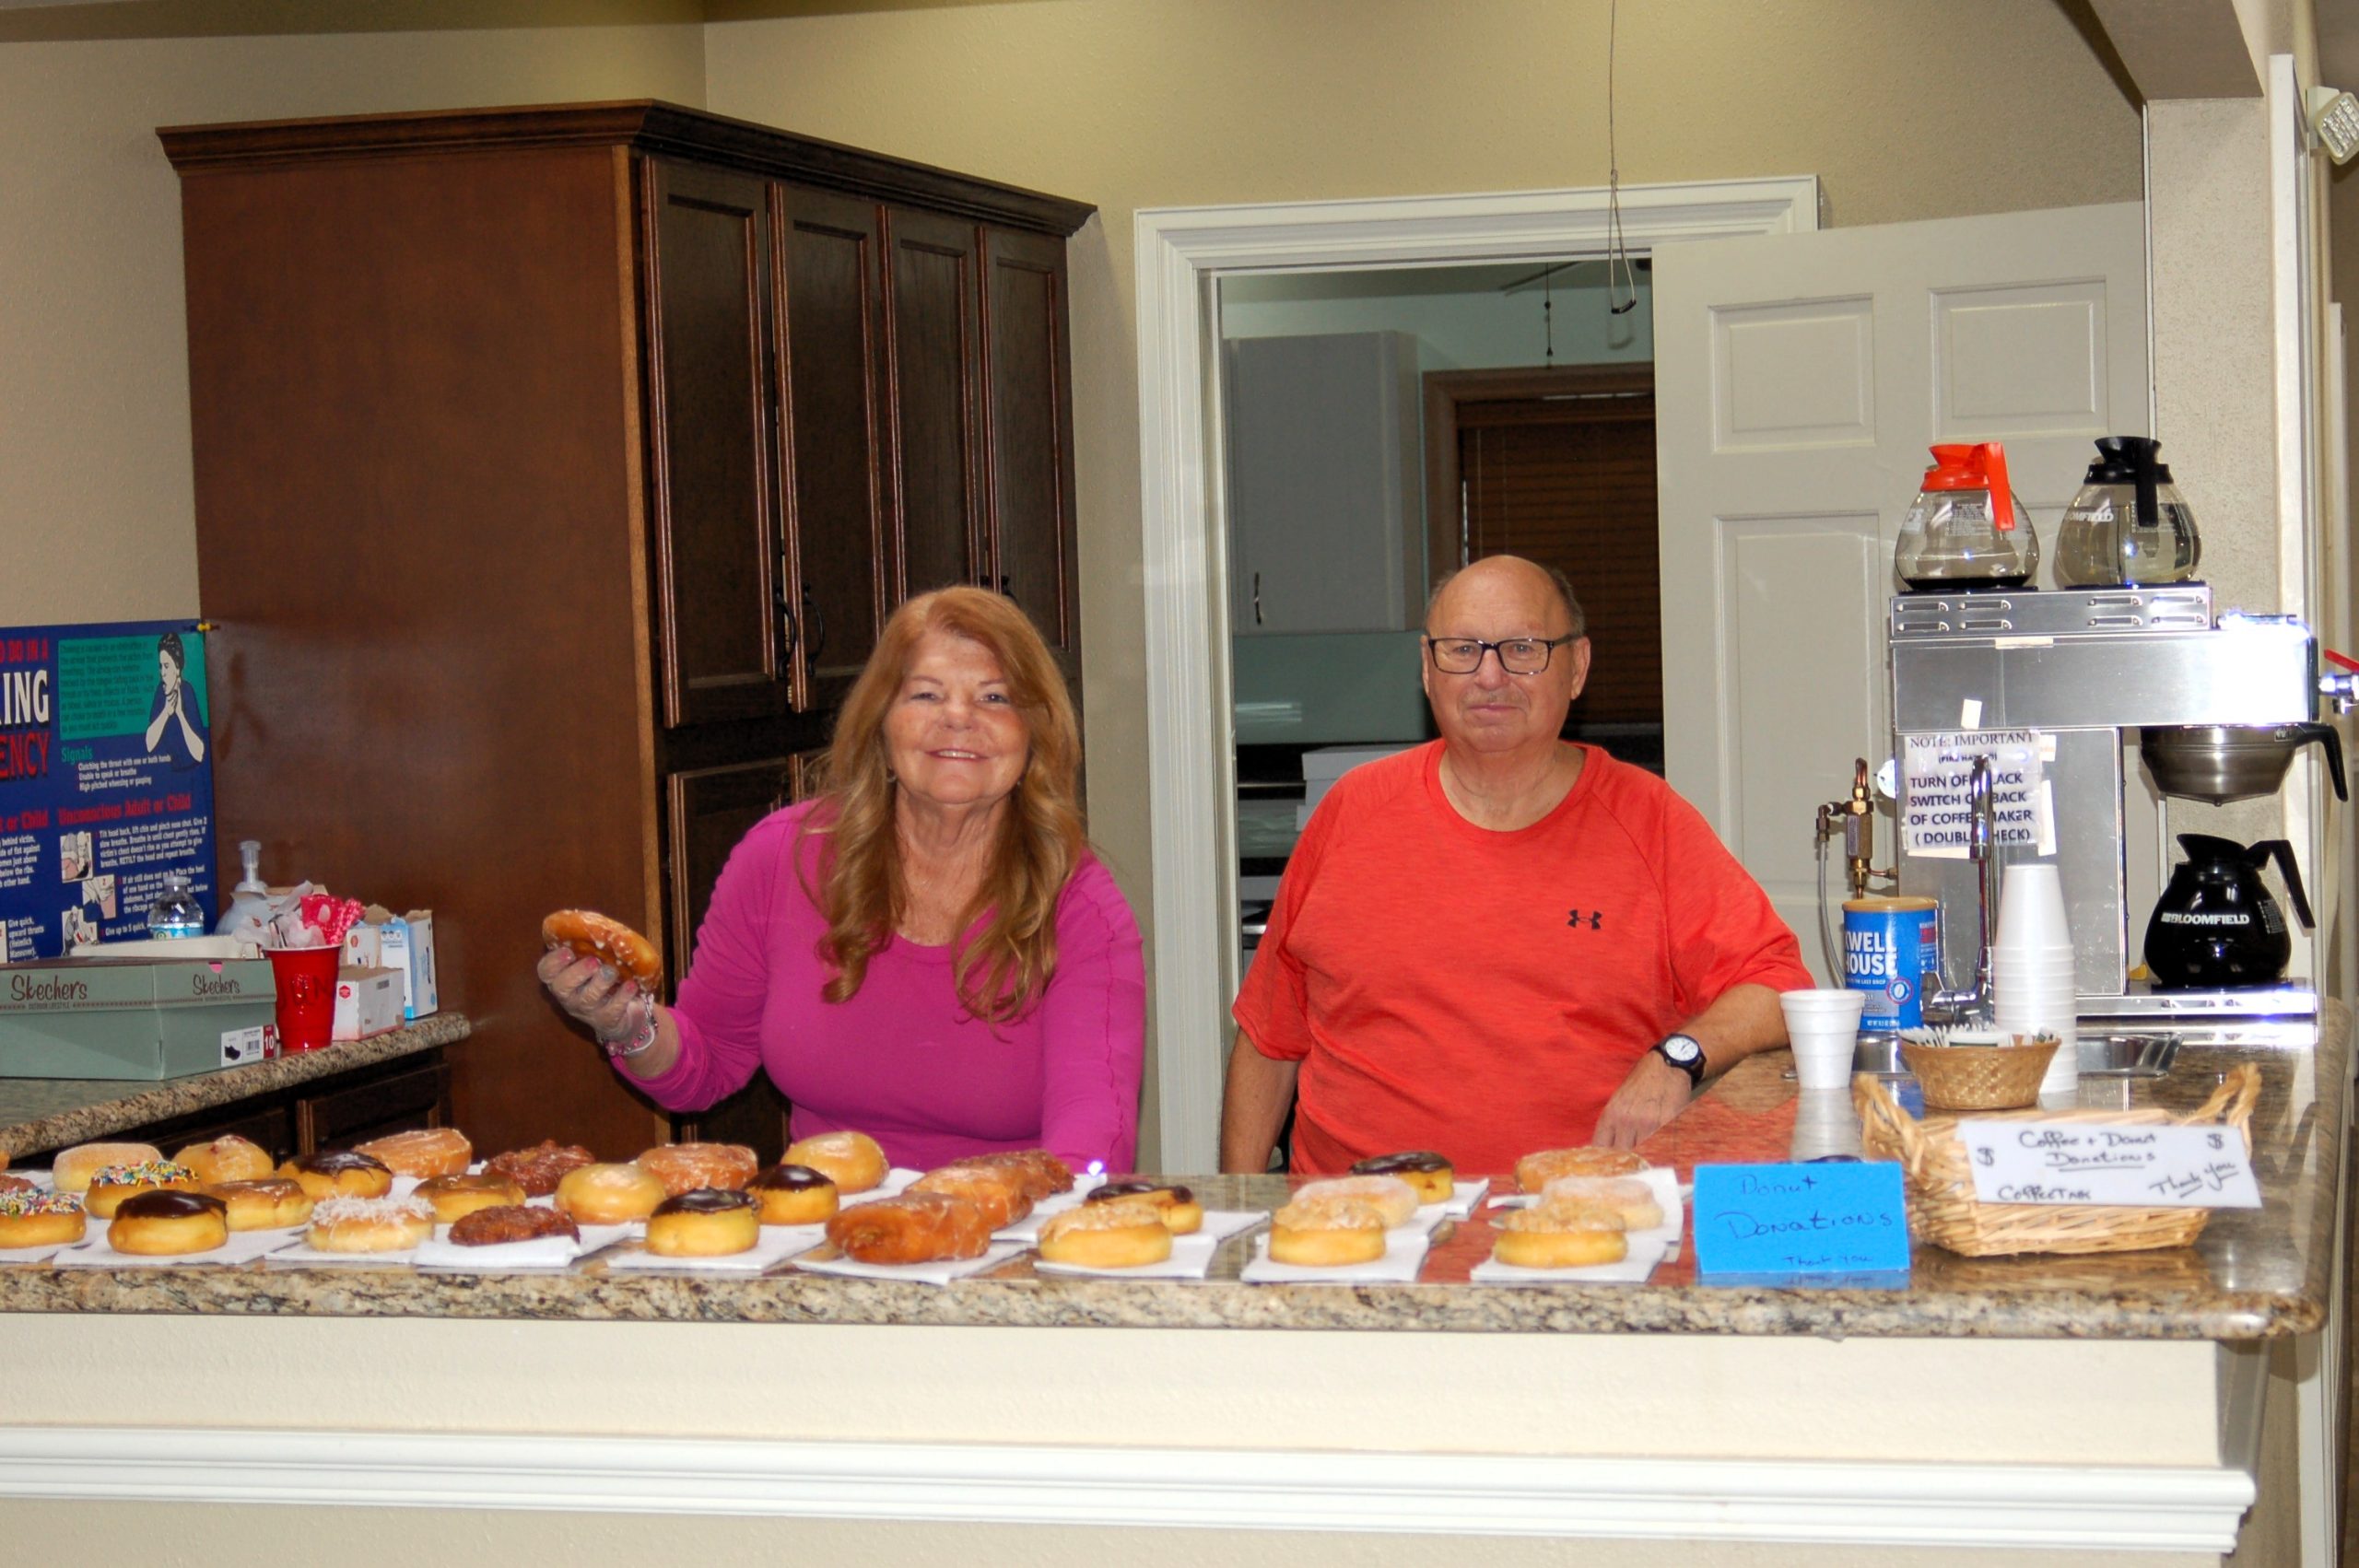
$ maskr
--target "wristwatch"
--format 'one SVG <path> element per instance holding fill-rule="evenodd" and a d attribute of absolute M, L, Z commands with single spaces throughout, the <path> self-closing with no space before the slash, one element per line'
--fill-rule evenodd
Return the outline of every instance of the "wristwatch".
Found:
<path fill-rule="evenodd" d="M 1663 1059 L 1687 1075 L 1692 1086 L 1700 1083 L 1706 1071 L 1705 1052 L 1699 1042 L 1688 1035 L 1674 1032 L 1652 1047 L 1651 1050 Z"/>

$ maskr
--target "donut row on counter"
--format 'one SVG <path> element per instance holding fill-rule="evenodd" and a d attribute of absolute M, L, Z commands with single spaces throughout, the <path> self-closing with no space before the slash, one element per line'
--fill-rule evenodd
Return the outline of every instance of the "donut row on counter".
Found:
<path fill-rule="evenodd" d="M 585 1226 L 601 1245 L 634 1230 L 655 1258 L 711 1259 L 755 1252 L 769 1227 L 824 1227 L 806 1245 L 863 1265 L 891 1267 L 974 1260 L 1045 1203 L 1055 1209 L 1025 1233 L 1045 1262 L 1097 1272 L 1143 1269 L 1172 1258 L 1174 1237 L 1195 1235 L 1207 1215 L 1188 1187 L 1148 1180 L 1105 1180 L 1078 1192 L 1073 1170 L 1043 1149 L 976 1155 L 922 1174 L 893 1171 L 874 1138 L 850 1130 L 798 1141 L 767 1171 L 745 1146 L 698 1142 L 659 1145 L 627 1162 L 601 1162 L 588 1149 L 549 1141 L 476 1161 L 472 1142 L 455 1129 L 429 1127 L 276 1164 L 261 1147 L 234 1135 L 182 1149 L 169 1160 L 151 1144 L 86 1143 L 57 1154 L 47 1181 L 0 1171 L 0 1252 L 84 1244 L 93 1219 L 106 1221 L 104 1246 L 129 1258 L 196 1258 L 226 1248 L 237 1233 L 277 1231 L 289 1247 L 297 1226 L 312 1253 L 345 1257 L 410 1253 L 442 1228 L 445 1249 L 488 1248 L 557 1240 L 586 1251 Z M 1497 1216 L 1494 1262 L 1522 1270 L 1564 1270 L 1616 1263 L 1627 1255 L 1627 1236 L 1664 1225 L 1663 1174 L 1626 1151 L 1581 1148 L 1542 1152 L 1518 1162 L 1516 1207 Z M 1459 1198 L 1468 1211 L 1486 1183 L 1467 1189 L 1443 1156 L 1420 1151 L 1364 1160 L 1347 1176 L 1307 1183 L 1269 1218 L 1266 1258 L 1293 1268 L 1340 1269 L 1383 1258 L 1391 1237 Z M 1258 1214 L 1233 1216 L 1225 1235 L 1260 1223 Z"/>

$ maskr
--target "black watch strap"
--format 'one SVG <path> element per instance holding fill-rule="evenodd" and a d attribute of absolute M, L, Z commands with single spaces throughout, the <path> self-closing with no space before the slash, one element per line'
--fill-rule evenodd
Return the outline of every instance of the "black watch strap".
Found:
<path fill-rule="evenodd" d="M 1651 1050 L 1666 1061 L 1686 1073 L 1692 1086 L 1699 1084 L 1706 1071 L 1706 1058 L 1702 1046 L 1691 1036 L 1675 1032 L 1656 1044 Z"/>

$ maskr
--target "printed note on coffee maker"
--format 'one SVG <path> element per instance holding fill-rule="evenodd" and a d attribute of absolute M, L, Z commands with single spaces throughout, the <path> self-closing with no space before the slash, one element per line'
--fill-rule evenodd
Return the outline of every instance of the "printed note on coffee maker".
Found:
<path fill-rule="evenodd" d="M 1904 735 L 1905 788 L 1900 825 L 1905 854 L 1931 858 L 1966 859 L 1972 821 L 1968 787 L 1977 759 L 1990 757 L 1994 845 L 2048 855 L 2057 850 L 2052 798 L 2045 772 L 2045 759 L 2053 756 L 2053 739 L 2036 731 L 1960 731 Z"/>

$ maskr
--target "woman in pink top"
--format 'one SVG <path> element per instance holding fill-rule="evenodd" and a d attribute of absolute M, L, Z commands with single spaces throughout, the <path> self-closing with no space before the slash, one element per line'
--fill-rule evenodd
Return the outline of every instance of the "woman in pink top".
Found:
<path fill-rule="evenodd" d="M 769 815 L 739 843 L 720 878 L 675 1005 L 663 1008 L 597 962 L 558 949 L 542 961 L 541 977 L 559 1003 L 596 1031 L 625 1077 L 670 1109 L 706 1108 L 766 1071 L 791 1102 L 793 1138 L 850 1128 L 874 1136 L 896 1165 L 925 1169 L 983 1152 L 1044 1146 L 1078 1169 L 1130 1170 L 1134 1160 L 1144 1028 L 1144 976 L 1137 923 L 1111 877 L 1089 851 L 1077 803 L 1078 731 L 1062 678 L 1031 624 L 1009 599 L 981 590 L 953 587 L 910 600 L 891 618 L 837 721 L 826 794 Z"/>

